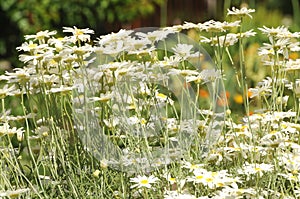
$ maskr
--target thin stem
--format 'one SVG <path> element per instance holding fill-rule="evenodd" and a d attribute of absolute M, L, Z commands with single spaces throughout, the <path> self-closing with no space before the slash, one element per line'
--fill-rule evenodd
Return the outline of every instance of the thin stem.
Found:
<path fill-rule="evenodd" d="M 36 182 L 40 187 L 43 191 L 45 194 L 46 192 L 44 190 L 43 185 L 40 180 L 38 176 L 39 176 L 39 173 L 37 164 L 34 156 L 32 150 L 30 140 L 30 130 L 28 120 L 26 117 L 25 121 L 26 125 L 26 129 L 24 135 L 25 140 L 26 142 L 29 155 L 31 161 L 33 165 L 33 169 L 35 173 L 35 180 Z M 26 110 L 24 102 L 24 97 L 25 96 L 21 95 L 21 104 L 23 111 L 25 117 L 26 115 Z"/>
<path fill-rule="evenodd" d="M 239 42 L 239 51 L 240 65 L 241 83 L 243 97 L 243 101 L 247 117 L 249 114 L 249 106 L 248 93 L 248 89 L 246 73 L 245 62 L 244 52 L 243 43 L 242 32 L 243 18 L 241 18 L 241 23 L 239 35 L 240 35 Z"/>

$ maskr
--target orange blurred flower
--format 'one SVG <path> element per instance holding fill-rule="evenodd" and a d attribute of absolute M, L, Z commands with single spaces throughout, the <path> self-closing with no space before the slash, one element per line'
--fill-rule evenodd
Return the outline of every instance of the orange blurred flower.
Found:
<path fill-rule="evenodd" d="M 299 53 L 293 52 L 289 54 L 289 58 L 295 60 L 299 57 L 298 54 Z"/>
<path fill-rule="evenodd" d="M 252 92 L 248 90 L 248 98 L 252 98 L 251 97 L 253 93 Z"/>
<path fill-rule="evenodd" d="M 209 98 L 210 95 L 208 91 L 204 89 L 200 89 L 198 94 L 199 94 L 200 97 L 205 98 Z"/>
<path fill-rule="evenodd" d="M 235 102 L 235 103 L 240 104 L 244 103 L 243 102 L 243 96 L 240 94 L 236 94 L 233 99 Z"/>

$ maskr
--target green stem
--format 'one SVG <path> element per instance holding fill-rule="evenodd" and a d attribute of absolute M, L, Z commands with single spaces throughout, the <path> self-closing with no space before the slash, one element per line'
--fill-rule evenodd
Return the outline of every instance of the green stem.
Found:
<path fill-rule="evenodd" d="M 165 0 L 162 4 L 160 10 L 160 25 L 161 27 L 165 27 L 167 24 L 167 10 L 168 0 Z"/>
<path fill-rule="evenodd" d="M 25 118 L 26 128 L 24 135 L 25 140 L 26 142 L 29 155 L 31 161 L 33 165 L 33 169 L 36 176 L 35 175 L 35 180 L 36 182 L 40 187 L 43 191 L 45 193 L 43 186 L 39 178 L 39 173 L 37 164 L 31 148 L 30 137 L 30 130 L 28 120 L 29 119 Z M 21 104 L 23 111 L 25 117 L 26 115 L 26 110 L 24 102 L 24 97 L 25 96 L 21 95 Z"/>
<path fill-rule="evenodd" d="M 5 99 L 3 98 L 1 99 L 2 109 L 2 115 L 3 113 L 4 122 L 8 122 L 6 120 L 6 113 L 5 109 L 6 111 L 5 106 Z"/>
<path fill-rule="evenodd" d="M 241 18 L 241 25 L 240 29 L 239 50 L 240 65 L 241 83 L 243 97 L 243 101 L 245 110 L 247 116 L 249 116 L 249 106 L 248 93 L 248 89 L 246 73 L 245 62 L 244 51 L 243 47 L 242 30 L 242 26 L 243 18 Z"/>
<path fill-rule="evenodd" d="M 293 13 L 293 17 L 294 23 L 296 26 L 299 26 L 300 20 L 300 16 L 299 5 L 299 1 L 297 0 L 292 0 Z"/>

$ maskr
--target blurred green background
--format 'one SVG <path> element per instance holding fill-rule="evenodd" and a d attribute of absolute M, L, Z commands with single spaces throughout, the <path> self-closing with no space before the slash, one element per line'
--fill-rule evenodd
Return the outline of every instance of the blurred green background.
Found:
<path fill-rule="evenodd" d="M 240 9 L 241 5 L 256 9 L 252 19 L 247 19 L 245 30 L 253 29 L 259 33 L 245 42 L 246 70 L 249 87 L 253 87 L 267 75 L 268 69 L 262 66 L 260 59 L 256 53 L 260 45 L 268 40 L 266 36 L 262 35 L 256 28 L 264 26 L 273 27 L 284 25 L 288 26 L 291 31 L 299 31 L 300 23 L 300 13 L 299 0 L 191 0 L 0 0 L 0 74 L 10 70 L 16 67 L 23 67 L 22 63 L 18 59 L 19 52 L 16 51 L 16 47 L 20 46 L 24 40 L 24 35 L 31 34 L 44 30 L 57 30 L 59 34 L 63 36 L 62 27 L 66 26 L 70 27 L 75 26 L 79 28 L 89 28 L 95 30 L 94 39 L 100 35 L 115 32 L 122 28 L 127 29 L 132 29 L 142 27 L 152 27 L 169 26 L 177 24 L 182 24 L 186 21 L 197 23 L 213 19 L 222 21 L 231 19 L 226 17 L 227 9 L 234 6 Z M 233 111 L 241 112 L 243 106 L 242 101 L 241 89 L 237 87 L 235 73 L 231 64 L 227 59 L 228 64 L 225 64 L 226 76 L 225 88 L 229 103 Z M 233 46 L 230 50 L 235 65 L 239 64 L 238 50 L 238 46 Z M 19 103 L 13 101 L 10 107 L 20 108 Z M 199 36 L 190 31 L 189 35 L 197 40 Z M 212 55 L 214 54 L 208 46 L 204 46 L 207 51 Z M 299 54 L 293 54 L 294 58 L 298 58 Z"/>
<path fill-rule="evenodd" d="M 108 33 L 113 31 L 117 31 L 121 28 L 131 28 L 155 26 L 163 26 L 181 23 L 185 21 L 198 22 L 202 22 L 209 19 L 223 20 L 227 9 L 233 6 L 238 7 L 242 4 L 246 5 L 257 10 L 254 18 L 251 22 L 252 27 L 261 27 L 262 25 L 271 26 L 277 26 L 281 24 L 285 24 L 295 30 L 299 28 L 299 0 L 250 0 L 246 1 L 236 0 L 137 0 L 67 0 L 63 1 L 59 0 L 0 0 L 0 67 L 2 71 L 22 66 L 18 59 L 18 52 L 14 49 L 24 41 L 24 35 L 28 34 L 32 34 L 42 30 L 62 30 L 62 26 L 76 26 L 80 28 L 90 28 L 95 30 L 95 36 Z"/>

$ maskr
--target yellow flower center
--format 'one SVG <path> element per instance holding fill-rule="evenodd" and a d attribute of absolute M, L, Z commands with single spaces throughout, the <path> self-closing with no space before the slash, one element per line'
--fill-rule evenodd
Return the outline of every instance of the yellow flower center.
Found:
<path fill-rule="evenodd" d="M 298 170 L 292 170 L 291 173 L 294 174 L 298 174 Z"/>
<path fill-rule="evenodd" d="M 216 182 L 217 187 L 221 187 L 225 186 L 225 184 L 221 182 L 217 183 Z"/>
<path fill-rule="evenodd" d="M 196 179 L 199 180 L 203 179 L 203 175 L 200 175 L 196 176 Z"/>
<path fill-rule="evenodd" d="M 75 32 L 75 34 L 76 36 L 81 35 L 83 35 L 83 31 L 81 29 L 77 29 Z"/>
<path fill-rule="evenodd" d="M 27 46 L 31 49 L 38 47 L 37 46 L 37 44 L 32 43 Z"/>
<path fill-rule="evenodd" d="M 161 93 L 158 93 L 157 96 L 158 97 L 162 99 L 167 99 L 167 96 Z"/>
<path fill-rule="evenodd" d="M 206 178 L 206 180 L 205 178 L 206 182 L 213 182 L 213 178 Z"/>
<path fill-rule="evenodd" d="M 140 184 L 144 185 L 149 184 L 149 181 L 146 179 L 144 179 L 140 181 Z"/>
<path fill-rule="evenodd" d="M 143 117 L 140 122 L 142 125 L 145 125 L 147 122 Z"/>
<path fill-rule="evenodd" d="M 293 180 L 297 180 L 297 177 L 293 175 L 289 177 Z"/>
<path fill-rule="evenodd" d="M 174 182 L 175 182 L 176 179 L 171 177 L 170 176 L 169 181 Z"/>
<path fill-rule="evenodd" d="M 189 167 L 192 169 L 197 169 L 199 167 L 197 165 L 193 164 Z"/>
<path fill-rule="evenodd" d="M 261 171 L 263 169 L 259 168 L 254 168 L 255 171 Z"/>

